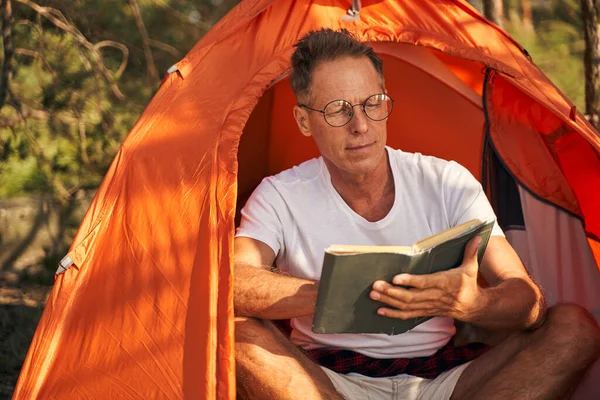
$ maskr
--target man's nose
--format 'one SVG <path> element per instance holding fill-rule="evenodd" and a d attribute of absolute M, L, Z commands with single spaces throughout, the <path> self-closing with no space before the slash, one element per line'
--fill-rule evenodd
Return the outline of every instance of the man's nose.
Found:
<path fill-rule="evenodd" d="M 354 113 L 351 121 L 350 121 L 352 132 L 356 134 L 365 133 L 368 129 L 368 118 L 360 105 L 356 105 L 354 109 Z"/>

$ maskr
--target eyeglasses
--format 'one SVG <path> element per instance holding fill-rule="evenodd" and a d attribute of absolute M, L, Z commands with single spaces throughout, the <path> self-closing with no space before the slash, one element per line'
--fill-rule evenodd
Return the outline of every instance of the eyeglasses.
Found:
<path fill-rule="evenodd" d="M 354 107 L 360 106 L 367 117 L 374 121 L 382 121 L 389 117 L 392 111 L 394 100 L 383 92 L 382 94 L 375 94 L 369 97 L 362 103 L 352 105 L 352 104 L 345 100 L 335 100 L 330 102 L 321 110 L 312 108 L 304 104 L 298 104 L 298 106 L 309 110 L 322 113 L 326 122 L 333 127 L 342 127 L 351 121 L 354 115 Z"/>

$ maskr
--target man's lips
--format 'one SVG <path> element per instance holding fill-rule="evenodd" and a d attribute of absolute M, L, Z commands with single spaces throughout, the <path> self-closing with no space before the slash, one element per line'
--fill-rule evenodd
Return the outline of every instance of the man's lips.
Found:
<path fill-rule="evenodd" d="M 358 145 L 351 146 L 347 147 L 347 150 L 358 150 L 363 149 L 369 147 L 375 143 L 373 142 L 374 143 L 369 143 Z"/>

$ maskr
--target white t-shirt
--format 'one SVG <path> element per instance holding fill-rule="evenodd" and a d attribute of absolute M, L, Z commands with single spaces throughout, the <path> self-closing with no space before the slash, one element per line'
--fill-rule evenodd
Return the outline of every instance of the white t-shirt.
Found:
<path fill-rule="evenodd" d="M 320 279 L 325 248 L 333 244 L 380 245 L 394 245 L 409 246 L 418 240 L 475 218 L 483 220 L 495 220 L 495 215 L 478 181 L 462 165 L 417 153 L 407 153 L 387 147 L 395 184 L 395 202 L 387 216 L 377 222 L 369 222 L 353 211 L 343 200 L 331 183 L 329 172 L 322 158 L 312 159 L 276 175 L 265 178 L 255 190 L 242 211 L 242 219 L 236 235 L 253 238 L 270 246 L 276 255 L 276 264 L 279 269 L 294 276 L 312 280 Z M 435 317 L 403 334 L 391 336 L 383 334 L 316 334 L 311 332 L 312 316 L 292 319 L 291 342 L 306 349 L 325 347 L 348 349 L 376 358 L 408 358 L 432 355 L 449 341 L 455 332 L 452 319 Z M 496 223 L 492 235 L 504 235 Z"/>

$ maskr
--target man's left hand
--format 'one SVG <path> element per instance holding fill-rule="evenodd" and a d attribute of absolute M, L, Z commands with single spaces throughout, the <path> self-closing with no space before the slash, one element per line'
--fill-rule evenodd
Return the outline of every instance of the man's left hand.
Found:
<path fill-rule="evenodd" d="M 459 267 L 449 270 L 426 275 L 399 274 L 393 278 L 393 285 L 383 281 L 376 281 L 370 294 L 371 298 L 394 308 L 383 307 L 378 310 L 378 314 L 393 318 L 406 319 L 430 316 L 442 316 L 468 322 L 470 315 L 476 314 L 477 310 L 484 306 L 478 299 L 482 291 L 477 282 L 478 268 L 477 255 L 481 237 L 475 237 L 466 245 L 463 261 Z M 411 287 L 407 289 L 395 285 L 401 285 Z"/>

